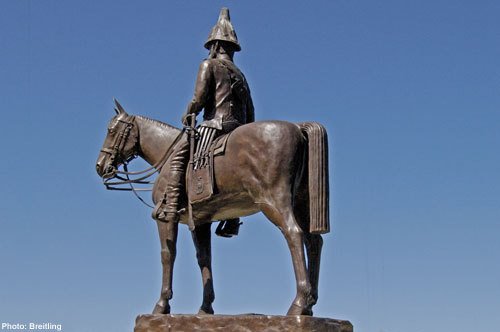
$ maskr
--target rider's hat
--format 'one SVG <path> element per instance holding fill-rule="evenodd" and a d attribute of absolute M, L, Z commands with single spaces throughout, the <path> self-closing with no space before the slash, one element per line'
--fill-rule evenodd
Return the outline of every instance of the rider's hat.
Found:
<path fill-rule="evenodd" d="M 210 49 L 211 43 L 218 40 L 228 42 L 232 44 L 235 48 L 235 51 L 240 51 L 241 49 L 240 45 L 239 45 L 236 33 L 230 21 L 229 8 L 222 8 L 217 22 L 215 26 L 212 29 L 204 46 L 205 48 Z"/>

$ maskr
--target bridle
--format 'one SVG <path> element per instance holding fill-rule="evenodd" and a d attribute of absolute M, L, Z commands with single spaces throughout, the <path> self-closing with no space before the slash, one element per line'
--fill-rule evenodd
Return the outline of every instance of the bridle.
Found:
<path fill-rule="evenodd" d="M 152 191 L 152 187 L 148 188 L 135 188 L 132 184 L 154 184 L 154 181 L 147 181 L 148 178 L 159 172 L 172 152 L 173 148 L 184 134 L 184 128 L 178 135 L 172 143 L 166 150 L 164 156 L 155 164 L 148 168 L 141 171 L 129 172 L 127 164 L 138 156 L 138 148 L 136 147 L 138 143 L 138 135 L 135 136 L 134 148 L 127 154 L 123 154 L 123 150 L 126 145 L 135 122 L 135 115 L 128 115 L 124 118 L 118 118 L 117 121 L 124 124 L 123 128 L 115 138 L 113 144 L 113 148 L 104 148 L 100 151 L 110 155 L 111 163 L 114 169 L 114 176 L 102 179 L 107 190 L 132 191 L 137 198 L 143 203 L 149 207 L 154 208 L 140 197 L 137 192 L 140 191 Z M 120 171 L 114 166 L 114 162 L 119 159 L 124 164 L 124 171 Z M 137 178 L 130 179 L 130 175 L 142 175 Z M 129 184 L 130 188 L 118 187 Z M 121 181 L 111 181 L 117 179 Z"/>
<path fill-rule="evenodd" d="M 131 153 L 127 155 L 122 154 L 124 148 L 130 135 L 131 130 L 134 125 L 135 116 L 130 116 L 128 115 L 124 118 L 118 118 L 117 122 L 126 124 L 124 127 L 116 137 L 112 145 L 113 148 L 104 148 L 100 151 L 110 155 L 111 166 L 118 157 L 124 162 L 128 162 L 136 157 L 136 149 L 132 149 Z M 138 137 L 135 137 L 137 142 Z M 138 143 L 135 141 L 134 145 Z"/>

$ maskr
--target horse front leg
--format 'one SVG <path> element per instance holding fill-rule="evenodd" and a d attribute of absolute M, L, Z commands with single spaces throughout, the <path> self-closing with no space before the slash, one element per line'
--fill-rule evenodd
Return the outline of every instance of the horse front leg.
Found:
<path fill-rule="evenodd" d="M 169 300 L 173 297 L 172 287 L 173 269 L 176 256 L 176 246 L 178 231 L 178 222 L 170 222 L 166 223 L 162 221 L 157 221 L 158 228 L 161 247 L 162 277 L 162 282 L 160 298 L 157 302 L 153 311 L 153 314 L 166 314 L 170 313 L 170 307 Z"/>
<path fill-rule="evenodd" d="M 206 223 L 196 227 L 192 234 L 193 241 L 195 246 L 198 263 L 201 271 L 203 286 L 203 301 L 198 313 L 199 314 L 213 314 L 214 312 L 212 305 L 215 298 L 213 286 L 211 259 L 211 223 Z"/>

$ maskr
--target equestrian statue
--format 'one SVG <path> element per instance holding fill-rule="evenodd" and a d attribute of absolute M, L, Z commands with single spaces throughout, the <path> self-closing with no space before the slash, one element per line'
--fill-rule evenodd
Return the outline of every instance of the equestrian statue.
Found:
<path fill-rule="evenodd" d="M 213 314 L 214 295 L 211 262 L 211 222 L 219 222 L 216 234 L 225 237 L 237 236 L 240 224 L 239 218 L 249 216 L 261 211 L 283 233 L 291 253 L 297 287 L 296 296 L 288 310 L 287 315 L 312 315 L 312 307 L 317 301 L 322 239 L 321 234 L 329 232 L 328 142 L 325 128 L 317 122 L 292 123 L 283 121 L 255 121 L 254 108 L 248 84 L 242 72 L 233 62 L 233 53 L 242 50 L 230 20 L 228 9 L 224 7 L 204 46 L 209 50 L 209 56 L 200 65 L 196 81 L 194 95 L 182 120 L 182 129 L 140 115 L 129 115 L 115 99 L 115 115 L 109 123 L 106 137 L 96 164 L 97 173 L 103 178 L 108 189 L 117 184 L 145 183 L 144 179 L 154 173 L 159 173 L 152 189 L 153 210 L 152 216 L 157 223 L 161 245 L 162 279 L 161 293 L 152 313 L 170 313 L 170 301 L 172 297 L 172 282 L 179 223 L 187 224 L 191 230 L 203 283 L 203 298 L 199 314 Z M 149 174 L 131 180 L 128 175 L 144 173 L 127 171 L 126 165 L 138 155 L 151 165 Z M 203 111 L 203 120 L 199 126 L 195 125 L 197 115 Z M 118 170 L 123 164 L 125 171 Z"/>

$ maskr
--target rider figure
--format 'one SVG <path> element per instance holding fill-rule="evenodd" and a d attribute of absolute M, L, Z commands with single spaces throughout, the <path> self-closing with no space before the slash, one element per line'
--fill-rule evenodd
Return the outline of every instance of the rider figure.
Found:
<path fill-rule="evenodd" d="M 254 121 L 254 109 L 248 85 L 244 76 L 237 66 L 233 63 L 233 53 L 241 50 L 235 31 L 230 21 L 228 8 L 222 8 L 217 23 L 212 29 L 204 46 L 210 51 L 208 58 L 201 63 L 197 77 L 193 99 L 188 105 L 186 113 L 182 118 L 183 125 L 188 125 L 188 117 L 193 114 L 197 115 L 204 109 L 203 120 L 198 129 L 201 137 L 200 142 L 211 141 L 216 137 L 230 132 L 239 126 Z M 162 169 L 161 173 L 168 172 L 166 190 L 163 201 L 157 212 L 158 219 L 168 222 L 178 222 L 178 202 L 183 183 L 188 156 L 188 140 L 182 140 L 174 150 L 169 163 Z M 224 227 L 218 227 L 217 234 L 228 237 L 238 234 L 239 224 L 239 219 L 226 220 Z"/>

